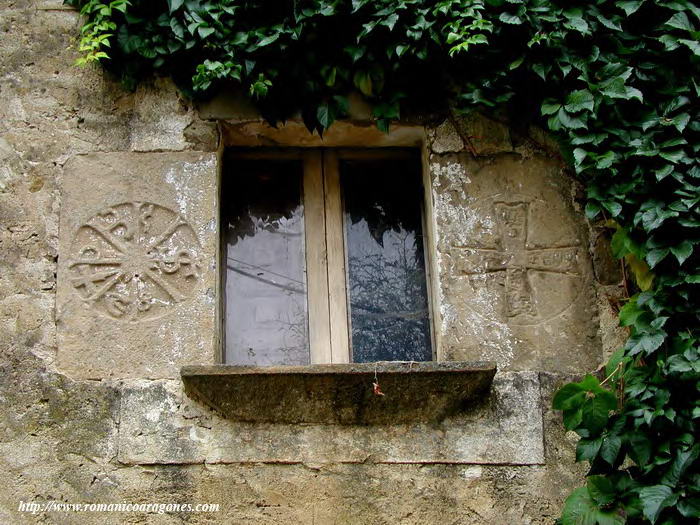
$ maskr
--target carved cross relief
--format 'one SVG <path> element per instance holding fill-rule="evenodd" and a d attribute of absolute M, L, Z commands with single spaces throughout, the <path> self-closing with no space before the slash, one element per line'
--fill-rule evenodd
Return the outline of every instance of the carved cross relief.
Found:
<path fill-rule="evenodd" d="M 94 306 L 97 310 L 111 318 L 133 322 L 156 318 L 168 312 L 170 308 L 190 297 L 200 276 L 200 244 L 194 231 L 181 215 L 170 209 L 153 203 L 135 201 L 122 203 L 104 209 L 88 220 L 77 230 L 72 247 L 72 256 L 68 265 L 72 286 L 85 302 Z"/>
<path fill-rule="evenodd" d="M 464 275 L 471 276 L 491 275 L 497 278 L 502 288 L 502 307 L 504 317 L 516 324 L 535 324 L 548 319 L 559 313 L 556 308 L 543 303 L 546 296 L 557 293 L 557 287 L 567 287 L 576 286 L 580 277 L 579 244 L 571 244 L 534 248 L 530 247 L 529 239 L 530 201 L 506 202 L 497 200 L 493 204 L 496 233 L 494 247 L 472 246 L 463 246 L 466 252 L 465 263 L 462 269 Z M 543 282 L 554 286 L 549 290 L 540 289 Z M 545 279 L 533 279 L 538 274 L 545 274 Z M 572 302 L 568 300 L 564 307 Z"/>

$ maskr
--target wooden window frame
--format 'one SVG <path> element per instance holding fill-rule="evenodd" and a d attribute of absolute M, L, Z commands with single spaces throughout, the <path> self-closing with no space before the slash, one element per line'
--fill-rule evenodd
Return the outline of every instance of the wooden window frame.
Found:
<path fill-rule="evenodd" d="M 234 147 L 227 150 L 226 159 L 267 160 L 301 160 L 303 165 L 302 200 L 304 210 L 305 253 L 306 263 L 308 328 L 310 364 L 350 363 L 352 354 L 350 343 L 350 319 L 347 293 L 348 275 L 343 203 L 340 182 L 340 162 L 347 159 L 376 160 L 416 158 L 417 149 L 404 147 L 380 148 L 328 147 L 238 148 Z M 424 199 L 420 204 L 431 341 L 432 360 L 439 360 L 439 344 L 436 328 L 436 310 L 432 232 L 431 216 L 432 204 L 426 184 L 426 163 L 424 157 L 421 168 Z M 220 323 L 221 355 L 225 355 L 225 299 L 222 291 L 220 303 Z M 224 266 L 221 270 L 221 291 L 225 285 L 226 270 Z M 225 242 L 220 242 L 222 255 L 225 255 Z"/>

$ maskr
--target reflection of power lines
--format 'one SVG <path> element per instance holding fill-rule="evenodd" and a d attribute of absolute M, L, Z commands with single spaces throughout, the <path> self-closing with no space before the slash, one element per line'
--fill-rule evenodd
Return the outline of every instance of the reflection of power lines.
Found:
<path fill-rule="evenodd" d="M 389 319 L 422 321 L 427 318 L 428 314 L 427 308 L 417 310 L 405 311 L 392 311 L 388 312 L 382 311 L 377 308 L 370 307 L 351 302 L 351 307 L 357 315 L 366 317 L 372 319 Z"/>
<path fill-rule="evenodd" d="M 266 273 L 268 273 L 299 284 L 303 286 L 306 284 L 299 280 L 275 272 L 260 266 L 237 259 L 233 257 L 228 256 L 227 259 L 249 267 L 253 269 L 260 270 Z M 230 267 L 230 265 L 229 268 L 234 269 Z"/>
<path fill-rule="evenodd" d="M 227 268 L 239 274 L 269 285 L 295 293 L 306 294 L 305 290 L 304 283 L 279 274 L 274 273 L 254 265 L 247 265 L 261 270 L 267 273 L 273 274 L 293 282 L 299 283 L 302 287 L 296 287 L 292 285 L 285 285 L 247 272 L 239 268 L 227 264 Z M 242 264 L 246 264 L 239 261 L 235 261 Z"/>

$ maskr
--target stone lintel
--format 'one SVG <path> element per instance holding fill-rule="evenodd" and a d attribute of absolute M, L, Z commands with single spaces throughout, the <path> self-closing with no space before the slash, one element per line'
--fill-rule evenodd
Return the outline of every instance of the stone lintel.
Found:
<path fill-rule="evenodd" d="M 366 121 L 336 121 L 321 137 L 316 133 L 310 133 L 302 120 L 290 120 L 275 127 L 259 120 L 240 122 L 221 122 L 222 140 L 226 146 L 255 147 L 375 147 L 421 147 L 425 138 L 425 128 L 420 125 L 405 123 L 391 125 L 388 133 L 378 129 L 374 123 Z"/>
<path fill-rule="evenodd" d="M 188 395 L 213 409 L 224 418 L 247 422 L 359 424 L 390 424 L 440 421 L 469 407 L 470 401 L 488 391 L 496 371 L 496 364 L 488 362 L 383 362 L 379 363 L 319 364 L 306 366 L 262 367 L 223 365 L 182 367 L 181 374 Z"/>

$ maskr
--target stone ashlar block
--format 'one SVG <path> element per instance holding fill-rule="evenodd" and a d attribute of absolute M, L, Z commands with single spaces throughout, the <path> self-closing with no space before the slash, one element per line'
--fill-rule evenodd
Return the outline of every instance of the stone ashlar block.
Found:
<path fill-rule="evenodd" d="M 479 113 L 474 112 L 455 119 L 456 127 L 459 132 L 460 136 L 469 141 L 467 149 L 477 156 L 485 156 L 514 151 L 508 126 L 485 116 Z"/>
<path fill-rule="evenodd" d="M 118 442 L 118 460 L 125 464 L 268 463 L 456 463 L 532 465 L 544 463 L 542 415 L 538 373 L 532 372 L 497 374 L 488 394 L 473 401 L 466 411 L 437 423 L 415 423 L 369 425 L 288 424 L 240 422 L 224 419 L 187 396 L 180 381 L 128 382 L 123 389 L 120 407 L 121 415 Z"/>
<path fill-rule="evenodd" d="M 181 364 L 196 362 L 204 364 L 215 362 L 215 307 L 217 235 L 217 159 L 214 153 L 179 152 L 175 153 L 101 153 L 75 156 L 66 164 L 62 180 L 57 288 L 58 367 L 73 378 L 155 378 L 178 377 Z"/>
<path fill-rule="evenodd" d="M 537 370 L 572 373 L 582 370 L 594 370 L 601 360 L 600 343 L 597 334 L 597 310 L 587 228 L 583 214 L 572 201 L 572 181 L 564 174 L 556 161 L 540 156 L 524 159 L 514 154 L 501 154 L 486 162 L 475 161 L 467 153 L 457 155 L 443 155 L 431 163 L 432 184 L 438 253 L 437 257 L 440 288 L 441 344 L 446 359 L 461 361 L 480 359 L 496 362 L 499 370 Z"/>

